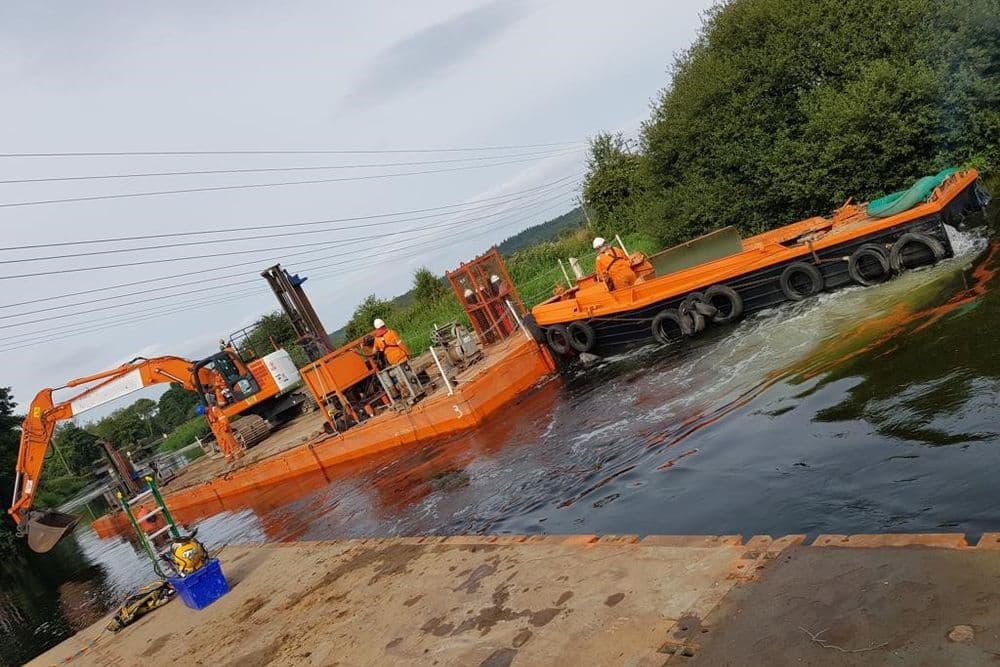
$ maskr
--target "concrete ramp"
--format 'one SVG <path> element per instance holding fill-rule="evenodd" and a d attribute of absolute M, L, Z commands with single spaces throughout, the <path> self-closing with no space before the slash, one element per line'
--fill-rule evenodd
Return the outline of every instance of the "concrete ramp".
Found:
<path fill-rule="evenodd" d="M 399 538 L 226 548 L 220 557 L 233 591 L 201 613 L 172 602 L 116 636 L 106 633 L 93 642 L 103 623 L 83 632 L 37 659 L 36 663 L 115 664 L 320 665 L 703 665 L 984 664 L 1000 654 L 1000 588 L 994 575 L 1000 567 L 1000 539 L 988 534 L 977 547 L 967 547 L 963 536 L 824 536 L 807 548 L 803 536 L 741 538 L 737 536 L 628 536 Z"/>

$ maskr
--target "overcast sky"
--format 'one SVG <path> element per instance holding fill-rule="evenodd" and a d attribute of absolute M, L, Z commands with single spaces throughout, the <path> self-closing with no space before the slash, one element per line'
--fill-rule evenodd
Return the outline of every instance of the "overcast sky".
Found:
<path fill-rule="evenodd" d="M 622 2 L 426 0 L 422 2 L 143 2 L 5 2 L 0 8 L 0 180 L 186 171 L 297 168 L 283 171 L 0 184 L 0 221 L 4 234 L 0 252 L 2 385 L 11 384 L 23 409 L 37 390 L 143 355 L 203 356 L 217 348 L 215 342 L 278 306 L 258 272 L 277 262 L 311 277 L 308 291 L 328 330 L 338 329 L 366 294 L 390 297 L 407 290 L 414 269 L 424 264 L 438 274 L 520 230 L 572 209 L 588 137 L 602 130 L 635 130 L 666 77 L 673 54 L 691 44 L 708 1 L 635 0 Z M 493 151 L 296 155 L 9 157 L 14 153 L 211 151 L 372 150 L 528 146 L 554 145 Z M 13 250 L 16 246 L 281 224 L 271 230 Z M 56 199 L 323 179 L 321 183 L 26 205 Z M 168 276 L 175 278 L 119 288 L 111 286 Z M 235 237 L 267 233 L 285 236 L 239 241 Z M 136 250 L 136 246 L 188 243 L 174 248 Z M 136 262 L 142 265 L 91 270 L 73 270 Z M 435 208 L 410 215 L 373 216 Z"/>

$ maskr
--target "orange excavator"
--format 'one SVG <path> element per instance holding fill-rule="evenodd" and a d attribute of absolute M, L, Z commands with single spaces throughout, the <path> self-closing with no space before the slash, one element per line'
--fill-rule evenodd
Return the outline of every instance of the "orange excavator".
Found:
<path fill-rule="evenodd" d="M 198 394 L 204 405 L 206 419 L 224 456 L 228 461 L 240 455 L 244 449 L 268 434 L 270 429 L 267 419 L 285 415 L 300 409 L 302 396 L 284 391 L 299 381 L 293 364 L 290 373 L 278 355 L 267 363 L 254 361 L 247 366 L 232 348 L 228 347 L 206 359 L 194 361 L 172 356 L 138 358 L 110 370 L 69 381 L 61 389 L 98 383 L 61 402 L 53 403 L 53 388 L 43 389 L 35 396 L 23 421 L 12 504 L 8 511 L 18 526 L 18 533 L 27 536 L 29 547 L 38 552 L 49 551 L 77 522 L 79 518 L 58 512 L 31 510 L 44 462 L 57 423 L 146 387 L 158 384 L 175 383 Z M 249 421 L 249 427 L 233 428 L 245 420 Z M 230 424 L 230 418 L 249 413 Z"/>

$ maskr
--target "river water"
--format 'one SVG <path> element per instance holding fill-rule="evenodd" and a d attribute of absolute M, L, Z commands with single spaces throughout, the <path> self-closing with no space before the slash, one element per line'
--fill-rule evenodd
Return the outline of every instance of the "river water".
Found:
<path fill-rule="evenodd" d="M 346 468 L 331 482 L 321 475 L 253 494 L 230 510 L 200 521 L 199 536 L 209 545 L 374 536 L 474 533 L 743 534 L 906 532 L 965 532 L 973 539 L 983 532 L 1000 530 L 1000 518 L 993 506 L 1000 455 L 997 397 L 1000 386 L 1000 350 L 995 332 L 1000 325 L 1000 242 L 990 240 L 989 227 L 954 234 L 958 257 L 874 288 L 852 288 L 756 315 L 733 328 L 716 331 L 674 356 L 652 346 L 572 372 L 536 388 L 475 434 L 395 452 Z M 55 551 L 0 576 L 0 630 L 6 648 L 2 660 L 17 664 L 94 621 L 127 592 L 152 578 L 148 562 L 125 539 L 100 540 L 85 526 Z"/>

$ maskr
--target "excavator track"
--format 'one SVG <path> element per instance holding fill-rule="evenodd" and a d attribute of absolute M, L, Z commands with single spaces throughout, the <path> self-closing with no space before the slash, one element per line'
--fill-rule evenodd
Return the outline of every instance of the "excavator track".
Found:
<path fill-rule="evenodd" d="M 267 438 L 271 430 L 270 424 L 264 419 L 257 415 L 244 415 L 232 421 L 230 425 L 236 440 L 245 448 L 249 448 L 257 444 Z"/>

